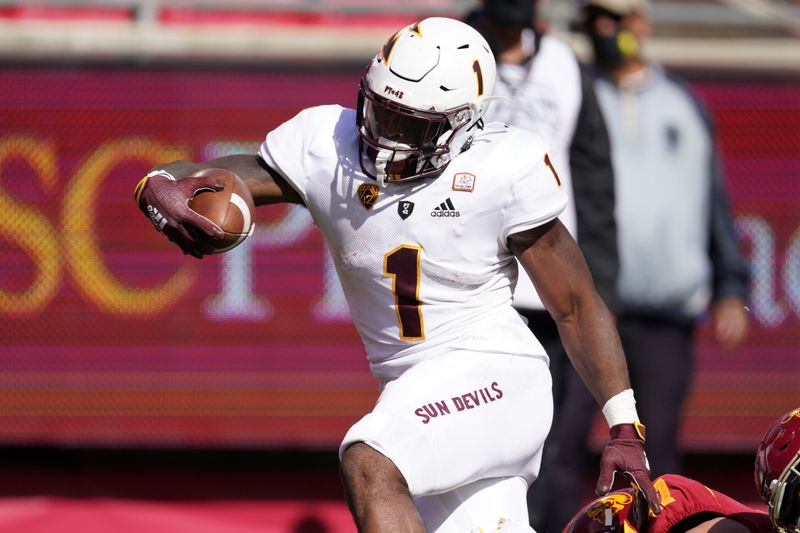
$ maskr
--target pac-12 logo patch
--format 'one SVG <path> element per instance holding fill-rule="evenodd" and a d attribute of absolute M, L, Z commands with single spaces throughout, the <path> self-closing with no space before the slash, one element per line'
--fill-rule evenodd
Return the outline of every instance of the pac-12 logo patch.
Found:
<path fill-rule="evenodd" d="M 475 186 L 476 176 L 470 173 L 463 172 L 465 173 L 455 173 L 453 180 L 452 189 L 453 191 L 472 192 Z"/>
<path fill-rule="evenodd" d="M 374 205 L 378 198 L 380 188 L 375 184 L 364 183 L 358 186 L 357 193 L 360 201 L 366 209 L 370 209 Z"/>
<path fill-rule="evenodd" d="M 400 217 L 404 220 L 408 218 L 412 213 L 414 209 L 414 203 L 410 201 L 400 201 L 398 204 L 398 213 Z"/>

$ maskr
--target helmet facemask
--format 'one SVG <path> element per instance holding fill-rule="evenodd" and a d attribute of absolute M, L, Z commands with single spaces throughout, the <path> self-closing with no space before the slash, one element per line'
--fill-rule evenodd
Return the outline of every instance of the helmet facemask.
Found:
<path fill-rule="evenodd" d="M 764 435 L 756 451 L 755 472 L 756 485 L 763 501 L 767 504 L 770 521 L 780 533 L 800 533 L 800 407 L 781 416 Z"/>
<path fill-rule="evenodd" d="M 800 451 L 798 451 L 792 461 L 783 471 L 778 479 L 771 482 L 768 506 L 771 521 L 779 532 L 800 532 Z"/>
<path fill-rule="evenodd" d="M 410 107 L 376 94 L 362 80 L 360 88 L 357 122 L 360 139 L 361 165 L 364 172 L 378 181 L 381 186 L 385 186 L 390 182 L 401 182 L 437 174 L 447 165 L 454 155 L 451 150 L 462 150 L 464 146 L 454 146 L 462 131 L 474 125 L 474 111 L 469 104 L 442 112 L 421 110 Z"/>

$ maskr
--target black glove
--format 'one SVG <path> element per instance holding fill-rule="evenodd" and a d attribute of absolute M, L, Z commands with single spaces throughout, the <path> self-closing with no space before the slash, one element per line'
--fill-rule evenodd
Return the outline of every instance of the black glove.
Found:
<path fill-rule="evenodd" d="M 652 512 L 658 515 L 661 511 L 661 507 L 657 493 L 650 480 L 650 471 L 644 448 L 645 436 L 645 426 L 637 422 L 633 424 L 620 424 L 613 426 L 610 430 L 610 440 L 602 452 L 599 478 L 595 490 L 597 496 L 603 496 L 609 493 L 613 485 L 616 472 L 620 473 L 624 476 L 644 495 Z"/>
<path fill-rule="evenodd" d="M 134 191 L 138 207 L 150 220 L 159 232 L 163 233 L 173 242 L 181 248 L 184 253 L 200 258 L 214 251 L 203 242 L 203 237 L 220 239 L 224 232 L 215 224 L 190 209 L 186 203 L 200 190 L 218 191 L 224 189 L 224 182 L 220 179 L 212 177 L 190 177 L 183 179 L 176 179 L 169 173 L 163 170 L 153 170 L 138 183 Z"/>

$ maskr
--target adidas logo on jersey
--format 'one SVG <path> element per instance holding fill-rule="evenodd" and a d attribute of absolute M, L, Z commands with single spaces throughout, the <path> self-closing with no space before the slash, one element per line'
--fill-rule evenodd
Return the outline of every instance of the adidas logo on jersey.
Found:
<path fill-rule="evenodd" d="M 438 206 L 431 212 L 431 217 L 460 217 L 460 213 L 454 206 L 450 198 L 448 198 Z"/>

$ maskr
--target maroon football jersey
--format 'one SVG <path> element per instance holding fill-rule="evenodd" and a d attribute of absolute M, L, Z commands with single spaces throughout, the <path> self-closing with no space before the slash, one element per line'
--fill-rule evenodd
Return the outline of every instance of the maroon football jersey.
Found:
<path fill-rule="evenodd" d="M 694 480 L 678 475 L 667 474 L 654 479 L 654 486 L 659 496 L 663 511 L 657 516 L 649 512 L 646 533 L 668 533 L 671 528 L 683 520 L 702 514 L 708 514 L 709 519 L 715 516 L 724 516 L 741 523 L 753 532 L 769 532 L 773 530 L 767 513 L 751 508 Z M 634 490 L 629 488 L 615 491 L 604 497 L 596 499 L 581 510 L 564 529 L 564 533 L 634 533 L 638 531 L 631 514 L 634 503 Z"/>

